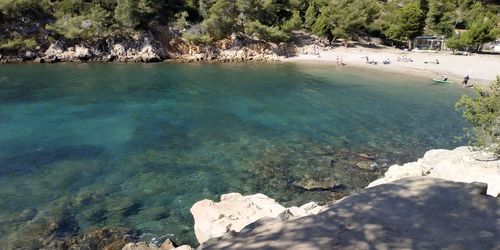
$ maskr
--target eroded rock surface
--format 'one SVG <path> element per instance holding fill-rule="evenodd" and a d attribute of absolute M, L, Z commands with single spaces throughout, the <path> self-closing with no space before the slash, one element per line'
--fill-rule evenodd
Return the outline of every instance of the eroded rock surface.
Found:
<path fill-rule="evenodd" d="M 195 222 L 194 228 L 197 239 L 200 243 L 204 242 L 208 239 L 221 236 L 231 231 L 238 232 L 248 225 L 262 218 L 270 218 L 291 219 L 318 213 L 323 208 L 312 202 L 299 207 L 286 208 L 278 203 L 274 200 L 262 194 L 244 196 L 238 193 L 229 193 L 221 196 L 221 202 L 215 202 L 207 199 L 195 203 L 191 209 Z"/>
<path fill-rule="evenodd" d="M 382 178 L 370 183 L 369 188 L 378 185 L 388 183 L 398 179 L 409 177 L 426 176 L 440 178 L 453 181 L 468 182 L 482 182 L 488 184 L 488 195 L 497 196 L 500 192 L 500 160 L 495 160 L 492 156 L 482 152 L 472 151 L 467 147 L 460 147 L 453 150 L 448 150 L 440 149 L 428 151 L 422 158 L 415 162 L 408 163 L 401 166 L 397 165 L 391 166 Z"/>
<path fill-rule="evenodd" d="M 176 247 L 174 243 L 168 239 L 165 242 L 158 247 L 158 246 L 152 243 L 141 242 L 133 243 L 129 243 L 122 248 L 122 250 L 192 250 L 193 248 L 187 245 L 184 245 Z"/>
<path fill-rule="evenodd" d="M 484 185 L 448 181 L 441 179 L 426 177 L 411 177 L 373 187 L 347 197 L 333 204 L 326 210 L 316 215 L 299 218 L 294 220 L 265 222 L 257 221 L 238 233 L 227 234 L 222 237 L 211 239 L 202 244 L 199 249 L 497 249 L 500 244 L 500 199 L 481 194 Z"/>

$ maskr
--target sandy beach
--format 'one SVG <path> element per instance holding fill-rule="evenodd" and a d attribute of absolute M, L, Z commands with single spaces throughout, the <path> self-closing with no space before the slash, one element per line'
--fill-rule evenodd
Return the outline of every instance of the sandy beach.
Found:
<path fill-rule="evenodd" d="M 482 54 L 473 54 L 469 56 L 452 55 L 450 51 L 436 53 L 422 52 L 406 52 L 401 50 L 388 47 L 369 48 L 361 47 L 350 47 L 348 48 L 340 47 L 335 49 L 325 50 L 316 50 L 316 52 L 309 50 L 307 54 L 303 53 L 293 57 L 282 60 L 285 62 L 330 63 L 337 64 L 337 57 L 342 59 L 343 63 L 348 66 L 363 67 L 379 70 L 390 71 L 427 77 L 431 78 L 442 79 L 446 76 L 457 84 L 461 84 L 465 76 L 469 75 L 471 79 L 468 83 L 478 86 L 485 86 L 490 84 L 500 73 L 500 54 L 496 55 Z M 371 61 L 378 61 L 376 65 L 366 63 L 366 56 Z M 410 58 L 412 62 L 397 61 L 403 57 Z M 383 64 L 383 60 L 390 60 L 390 64 Z M 437 59 L 440 64 L 435 64 Z"/>

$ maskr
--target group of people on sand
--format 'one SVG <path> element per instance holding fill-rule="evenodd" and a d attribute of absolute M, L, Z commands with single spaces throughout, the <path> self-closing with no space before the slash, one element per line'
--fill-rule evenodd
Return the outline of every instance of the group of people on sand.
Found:
<path fill-rule="evenodd" d="M 440 64 L 439 60 L 437 59 L 434 61 L 426 61 L 423 63 L 428 64 Z"/>
<path fill-rule="evenodd" d="M 412 59 L 408 57 L 402 56 L 404 57 L 397 57 L 397 62 L 413 62 L 413 59 Z M 375 60 L 369 60 L 371 59 L 367 56 L 363 56 L 365 57 L 361 57 L 366 61 L 366 64 L 371 64 L 376 65 L 379 63 Z M 391 62 L 390 58 L 388 58 L 382 61 L 382 63 L 386 65 L 389 64 L 391 64 Z"/>
<path fill-rule="evenodd" d="M 362 57 L 365 59 L 366 63 L 366 64 L 370 64 L 377 65 L 378 63 L 378 62 L 374 60 L 370 60 L 368 56 L 364 56 L 366 57 Z M 391 60 L 388 58 L 382 61 L 382 62 L 384 65 L 391 64 Z"/>
<path fill-rule="evenodd" d="M 370 60 L 368 56 L 364 56 L 366 57 L 362 57 L 366 59 L 366 63 L 369 64 L 377 65 L 378 63 L 378 62 L 374 60 Z"/>
<path fill-rule="evenodd" d="M 399 57 L 397 58 L 397 62 L 412 62 L 414 61 L 410 58 L 405 56 L 401 57 Z"/>

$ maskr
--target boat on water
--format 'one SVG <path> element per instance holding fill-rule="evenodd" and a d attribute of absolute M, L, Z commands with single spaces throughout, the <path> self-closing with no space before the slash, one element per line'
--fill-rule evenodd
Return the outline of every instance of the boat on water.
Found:
<path fill-rule="evenodd" d="M 432 78 L 433 82 L 440 83 L 454 83 L 454 82 L 448 79 L 447 80 L 433 79 Z"/>

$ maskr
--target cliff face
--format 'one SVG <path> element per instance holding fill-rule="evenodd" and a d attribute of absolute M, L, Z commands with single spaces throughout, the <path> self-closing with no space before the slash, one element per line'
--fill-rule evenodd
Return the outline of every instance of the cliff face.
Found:
<path fill-rule="evenodd" d="M 182 38 L 180 32 L 166 27 L 156 26 L 145 32 L 112 38 L 103 38 L 92 41 L 74 41 L 60 40 L 53 42 L 45 41 L 35 48 L 30 50 L 24 49 L 17 51 L 0 50 L 0 63 L 8 63 L 30 61 L 43 63 L 66 62 L 157 62 L 169 59 L 173 59 L 190 62 L 210 61 L 215 62 L 267 61 L 278 61 L 282 58 L 290 56 L 299 51 L 303 53 L 321 47 L 325 49 L 327 42 L 316 37 L 301 33 L 296 33 L 293 39 L 288 43 L 274 43 L 261 41 L 240 33 L 235 33 L 229 38 L 208 44 L 196 45 Z"/>

